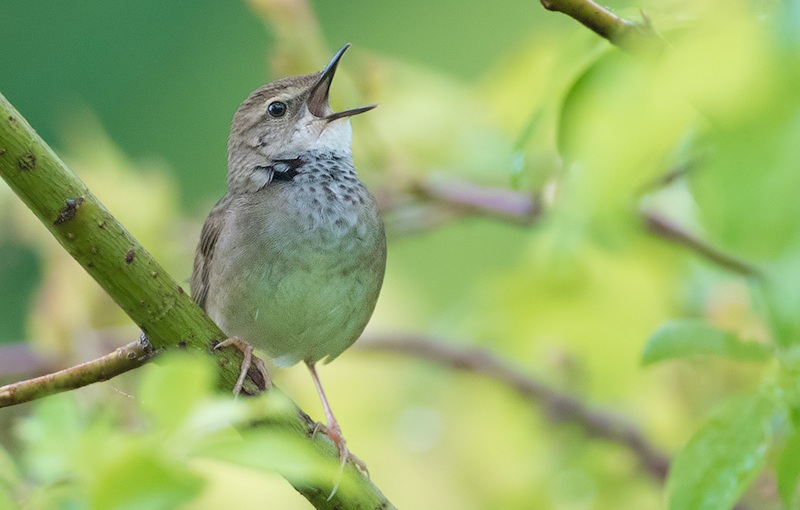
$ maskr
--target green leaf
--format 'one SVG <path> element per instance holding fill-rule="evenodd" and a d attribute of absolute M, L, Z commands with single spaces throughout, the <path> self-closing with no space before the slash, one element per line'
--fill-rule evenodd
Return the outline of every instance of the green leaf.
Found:
<path fill-rule="evenodd" d="M 308 482 L 335 478 L 339 469 L 338 462 L 325 462 L 312 445 L 291 434 L 272 431 L 265 435 L 261 429 L 234 435 L 219 434 L 197 448 L 196 456 L 225 461 L 240 466 L 246 467 L 260 471 L 281 473 L 294 479 L 302 479 Z"/>
<path fill-rule="evenodd" d="M 35 403 L 33 414 L 19 425 L 19 435 L 27 446 L 24 459 L 27 467 L 37 481 L 48 483 L 59 481 L 74 470 L 73 460 L 76 456 L 75 452 L 83 436 L 88 416 L 80 411 L 72 395 L 57 395 Z"/>
<path fill-rule="evenodd" d="M 776 465 L 776 475 L 778 491 L 785 506 L 790 509 L 794 509 L 798 508 L 798 482 L 800 482 L 800 436 L 796 428 L 786 442 Z"/>
<path fill-rule="evenodd" d="M 800 239 L 800 205 L 795 192 L 800 188 L 800 174 L 797 170 L 797 162 L 800 158 L 800 144 L 796 143 L 800 134 L 800 117 L 796 105 L 787 103 L 785 97 L 776 94 L 772 99 L 776 103 L 771 107 L 762 109 L 752 116 L 747 116 L 738 124 L 725 130 L 715 131 L 710 137 L 714 147 L 713 153 L 697 170 L 689 174 L 689 186 L 701 213 L 700 218 L 713 243 L 749 259 L 771 259 L 780 255 L 786 248 Z M 785 90 L 796 90 L 797 83 L 787 84 Z"/>
<path fill-rule="evenodd" d="M 7 451 L 0 445 L 0 488 L 5 484 L 12 486 L 18 482 L 20 478 L 20 473 L 13 459 Z M 4 508 L 1 505 L 0 508 Z"/>
<path fill-rule="evenodd" d="M 143 508 L 156 510 L 176 508 L 197 496 L 204 486 L 204 480 L 177 463 L 160 457 L 158 449 L 137 447 L 132 445 L 114 463 L 105 467 L 94 482 L 92 494 L 92 508 L 112 510 L 133 510 Z"/>
<path fill-rule="evenodd" d="M 682 358 L 693 356 L 708 355 L 722 356 L 743 361 L 765 361 L 772 357 L 773 352 L 770 346 L 750 341 L 743 341 L 734 334 L 717 329 L 701 320 L 693 319 L 669 321 L 660 327 L 649 339 L 643 353 L 643 364 L 650 364 L 667 359 Z"/>
<path fill-rule="evenodd" d="M 784 347 L 800 343 L 800 295 L 800 287 L 796 283 L 800 277 L 800 246 L 794 245 L 780 258 L 764 266 L 763 272 L 764 276 L 758 283 L 755 294 L 759 300 L 761 314 L 769 325 L 771 330 L 772 336 L 777 344 Z"/>
<path fill-rule="evenodd" d="M 14 503 L 12 499 L 11 494 L 7 491 L 3 485 L 0 485 L 0 508 L 14 508 Z"/>
<path fill-rule="evenodd" d="M 21 484 L 21 476 L 14 461 L 6 450 L 0 445 L 0 508 L 13 508 L 13 489 Z"/>
<path fill-rule="evenodd" d="M 764 465 L 772 436 L 770 422 L 777 409 L 771 399 L 758 395 L 737 398 L 729 402 L 728 406 L 702 427 L 675 457 L 668 478 L 669 510 L 719 510 L 731 508 Z"/>
<path fill-rule="evenodd" d="M 210 357 L 193 356 L 186 353 L 177 353 L 158 365 L 148 365 L 146 374 L 142 382 L 140 391 L 142 408 L 154 419 L 158 427 L 171 431 L 182 425 L 204 400 L 210 398 L 214 385 L 214 372 Z"/>

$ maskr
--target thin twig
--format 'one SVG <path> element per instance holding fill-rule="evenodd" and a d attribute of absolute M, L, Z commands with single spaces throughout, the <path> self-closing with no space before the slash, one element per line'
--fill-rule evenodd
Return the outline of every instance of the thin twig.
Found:
<path fill-rule="evenodd" d="M 643 195 L 647 193 L 656 192 L 665 188 L 672 184 L 676 181 L 684 177 L 696 168 L 697 164 L 697 158 L 684 162 L 675 166 L 665 173 L 645 183 L 639 188 L 638 193 Z"/>
<path fill-rule="evenodd" d="M 356 344 L 360 350 L 367 351 L 400 353 L 447 366 L 455 369 L 479 374 L 508 386 L 536 405 L 544 408 L 549 418 L 556 422 L 569 422 L 577 424 L 589 435 L 622 445 L 634 453 L 646 470 L 655 479 L 663 483 L 669 468 L 669 458 L 654 446 L 625 418 L 607 411 L 591 408 L 574 397 L 556 390 L 526 374 L 484 349 L 459 347 L 443 341 L 421 336 L 408 335 L 398 336 L 362 339 Z"/>
<path fill-rule="evenodd" d="M 126 345 L 100 358 L 49 374 L 0 387 L 0 408 L 19 404 L 58 393 L 75 389 L 92 384 L 96 382 L 106 381 L 128 371 L 141 366 L 153 357 L 156 352 L 143 335 L 140 340 Z"/>
<path fill-rule="evenodd" d="M 427 233 L 447 225 L 466 216 L 475 216 L 474 214 L 465 210 L 460 210 L 438 204 L 431 203 L 417 206 L 408 205 L 398 209 L 392 213 L 384 216 L 387 232 L 392 240 Z"/>
<path fill-rule="evenodd" d="M 482 187 L 463 180 L 449 179 L 447 180 L 429 180 L 413 182 L 401 191 L 394 189 L 380 190 L 375 194 L 386 223 L 387 230 L 393 239 L 424 233 L 465 217 L 485 216 L 513 225 L 526 227 L 531 225 L 543 215 L 542 201 L 526 194 L 502 188 L 492 188 Z"/>
<path fill-rule="evenodd" d="M 466 181 L 455 180 L 445 181 L 422 181 L 415 183 L 412 187 L 412 192 L 420 197 L 437 202 L 468 213 L 474 211 L 484 215 L 496 217 L 505 221 L 524 226 L 528 226 L 541 216 L 543 209 L 541 202 L 528 194 L 502 188 L 494 188 L 482 187 Z"/>
<path fill-rule="evenodd" d="M 723 268 L 746 277 L 757 277 L 761 274 L 756 267 L 749 263 L 721 251 L 695 236 L 689 233 L 670 221 L 651 212 L 642 212 L 641 214 L 648 230 L 652 233 L 667 240 L 685 247 L 713 263 Z"/>
<path fill-rule="evenodd" d="M 459 211 L 461 215 L 478 215 L 490 217 L 516 225 L 530 225 L 542 217 L 543 209 L 541 203 L 529 194 L 514 191 L 483 187 L 458 181 L 433 183 L 418 183 L 414 187 L 418 195 L 430 201 L 440 203 L 449 208 Z M 760 273 L 757 267 L 732 255 L 725 253 L 694 235 L 687 232 L 672 222 L 652 212 L 642 211 L 640 215 L 648 231 L 666 240 L 689 249 L 696 254 L 722 268 L 747 277 L 757 277 Z"/>

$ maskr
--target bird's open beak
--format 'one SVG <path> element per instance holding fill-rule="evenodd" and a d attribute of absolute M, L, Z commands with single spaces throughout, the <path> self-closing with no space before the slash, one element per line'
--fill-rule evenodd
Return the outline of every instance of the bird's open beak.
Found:
<path fill-rule="evenodd" d="M 350 46 L 349 42 L 343 46 L 334 56 L 322 72 L 313 87 L 307 100 L 307 105 L 310 112 L 317 117 L 325 120 L 329 122 L 340 118 L 353 116 L 371 110 L 378 105 L 372 105 L 364 106 L 328 114 L 330 110 L 329 99 L 329 90 L 339 62 L 345 52 Z"/>

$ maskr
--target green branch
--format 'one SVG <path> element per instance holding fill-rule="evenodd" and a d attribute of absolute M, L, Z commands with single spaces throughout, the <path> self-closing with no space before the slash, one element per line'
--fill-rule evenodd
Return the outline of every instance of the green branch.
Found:
<path fill-rule="evenodd" d="M 219 387 L 231 390 L 237 379 L 242 356 L 237 349 L 214 350 L 212 345 L 226 337 L 213 322 L 68 168 L 5 98 L 0 93 L 0 175 L 43 223 L 58 241 L 106 291 L 146 334 L 152 347 L 129 345 L 103 358 L 47 376 L 0 389 L 0 395 L 12 399 L 6 406 L 18 402 L 23 395 L 29 400 L 106 379 L 140 364 L 155 351 L 177 347 L 203 349 L 218 360 Z M 351 464 L 344 469 L 342 485 L 349 490 L 340 490 L 329 500 L 335 480 L 312 486 L 289 473 L 283 474 L 317 509 L 389 509 L 394 508 L 375 486 Z M 313 434 L 316 423 L 297 407 L 296 412 L 278 424 L 266 421 L 258 425 L 266 429 L 277 427 L 290 431 L 302 440 L 312 442 L 314 447 L 327 462 L 338 462 L 338 450 L 324 434 Z M 250 374 L 243 390 L 246 394 L 257 394 L 263 390 L 264 382 L 255 368 Z"/>
<path fill-rule="evenodd" d="M 551 11 L 560 12 L 576 20 L 613 44 L 625 49 L 650 45 L 655 41 L 659 40 L 648 18 L 643 15 L 643 22 L 631 22 L 620 17 L 591 0 L 540 0 L 544 8 Z"/>
<path fill-rule="evenodd" d="M 79 388 L 97 382 L 105 381 L 144 364 L 157 353 L 143 335 L 141 340 L 124 346 L 103 357 L 52 373 L 0 387 L 0 408 L 19 404 L 54 394 Z"/>

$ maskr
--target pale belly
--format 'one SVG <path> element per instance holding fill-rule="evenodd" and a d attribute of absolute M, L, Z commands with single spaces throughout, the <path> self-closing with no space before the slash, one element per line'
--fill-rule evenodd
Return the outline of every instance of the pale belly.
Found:
<path fill-rule="evenodd" d="M 207 304 L 208 313 L 227 335 L 235 336 L 249 343 L 270 357 L 277 366 L 288 366 L 301 361 L 314 363 L 325 358 L 332 359 L 340 354 L 358 338 L 372 314 L 382 282 L 385 260 L 385 237 L 376 215 L 379 228 L 354 231 L 340 239 L 327 237 L 324 241 L 310 232 L 279 236 L 274 232 L 267 232 L 261 242 L 257 239 L 239 239 L 225 244 L 228 248 L 215 253 L 215 265 L 220 264 L 212 279 Z"/>
<path fill-rule="evenodd" d="M 275 266 L 263 266 L 258 269 L 254 268 L 247 277 L 232 277 L 230 291 L 224 299 L 218 300 L 210 310 L 212 319 L 229 335 L 239 337 L 267 354 L 278 366 L 288 366 L 301 361 L 312 363 L 326 357 L 336 357 L 354 342 L 363 330 L 373 311 L 380 283 L 374 278 L 365 278 L 356 267 L 344 272 L 327 267 L 308 268 L 300 271 L 275 271 Z"/>

